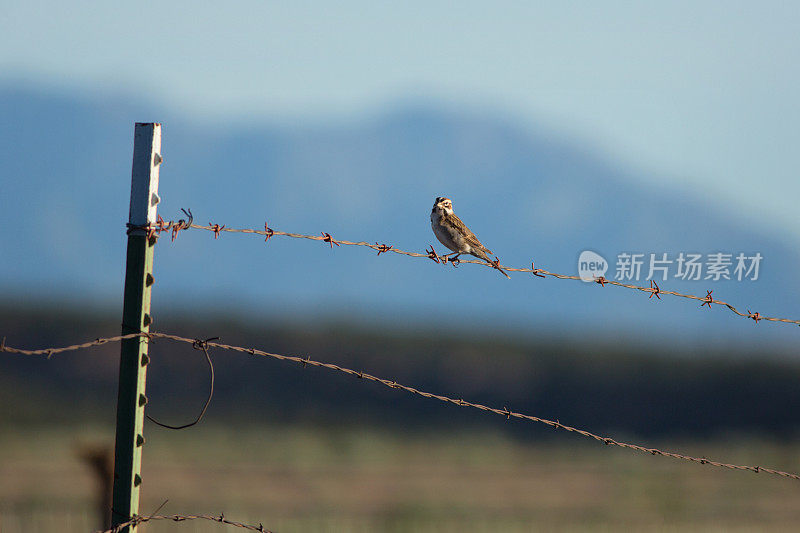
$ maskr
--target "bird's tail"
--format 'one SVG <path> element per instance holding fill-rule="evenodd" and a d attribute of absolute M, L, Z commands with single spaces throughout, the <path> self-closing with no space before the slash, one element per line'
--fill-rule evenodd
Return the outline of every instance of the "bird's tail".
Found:
<path fill-rule="evenodd" d="M 475 252 L 473 255 L 488 262 L 491 266 L 497 270 L 507 278 L 510 279 L 510 277 L 499 265 L 499 260 L 496 256 L 493 261 L 486 252 L 490 252 L 487 250 L 475 250 Z"/>
<path fill-rule="evenodd" d="M 510 279 L 510 277 L 503 269 L 498 266 L 500 265 L 493 263 L 495 262 L 490 262 L 495 269 L 496 269 L 507 278 Z"/>

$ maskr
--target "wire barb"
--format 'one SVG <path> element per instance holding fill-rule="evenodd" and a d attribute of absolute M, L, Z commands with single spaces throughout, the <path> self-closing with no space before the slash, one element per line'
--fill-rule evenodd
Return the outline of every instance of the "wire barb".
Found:
<path fill-rule="evenodd" d="M 156 243 L 160 235 L 158 227 L 152 224 L 148 223 L 147 226 L 147 237 L 148 241 L 154 244 Z"/>
<path fill-rule="evenodd" d="M 274 231 L 270 228 L 269 227 L 267 222 L 265 222 L 264 225 L 264 230 L 265 238 L 264 242 L 268 242 L 269 239 L 274 235 Z"/>
<path fill-rule="evenodd" d="M 655 296 L 660 300 L 661 298 L 659 294 L 660 294 L 660 289 L 655 280 L 650 279 L 650 289 L 651 293 L 649 297 L 647 298 L 649 299 Z"/>
<path fill-rule="evenodd" d="M 378 257 L 382 253 L 383 253 L 387 252 L 393 248 L 393 246 L 392 245 L 380 244 L 380 245 L 376 242 L 375 241 L 376 248 L 378 252 Z"/>
<path fill-rule="evenodd" d="M 433 245 L 431 245 L 429 250 L 428 251 L 426 247 L 427 257 L 429 258 L 438 264 L 439 263 L 441 263 L 441 259 L 439 255 L 435 252 Z"/>
<path fill-rule="evenodd" d="M 209 221 L 209 226 L 213 232 L 215 240 L 219 237 L 220 231 L 225 229 L 225 225 L 220 226 L 219 224 L 213 224 Z"/>
<path fill-rule="evenodd" d="M 190 208 L 189 210 L 181 208 L 181 210 L 188 219 L 179 219 L 177 223 L 170 221 L 167 227 L 171 226 L 172 230 L 172 242 L 174 242 L 176 238 L 179 231 L 183 230 L 187 230 L 193 226 L 193 215 Z"/>
<path fill-rule="evenodd" d="M 341 245 L 333 239 L 330 234 L 325 232 L 321 232 L 322 236 L 324 237 L 322 240 L 330 245 L 331 249 L 332 249 L 334 244 L 338 247 Z"/>
<path fill-rule="evenodd" d="M 713 290 L 706 290 L 707 294 L 700 306 L 702 307 L 707 305 L 709 310 L 711 309 L 711 305 L 714 301 L 712 296 Z"/>
<path fill-rule="evenodd" d="M 501 273 L 507 278 L 510 279 L 510 277 L 501 267 L 499 261 L 499 259 L 496 255 L 494 261 L 489 261 L 489 262 L 493 268 L 497 270 Z"/>

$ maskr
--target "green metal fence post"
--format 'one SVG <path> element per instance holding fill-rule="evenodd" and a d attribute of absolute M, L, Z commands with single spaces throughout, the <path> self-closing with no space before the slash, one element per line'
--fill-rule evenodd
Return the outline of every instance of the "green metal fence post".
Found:
<path fill-rule="evenodd" d="M 147 399 L 145 395 L 146 369 L 149 361 L 147 338 L 139 337 L 122 341 L 119 376 L 112 513 L 112 525 L 116 526 L 129 520 L 138 513 L 141 479 L 141 458 L 144 441 L 143 432 L 144 410 Z M 156 123 L 137 123 L 135 127 L 129 222 L 131 226 L 141 226 L 156 222 L 156 207 L 159 201 L 158 190 L 161 141 L 161 125 Z M 147 332 L 151 323 L 150 308 L 151 289 L 154 279 L 152 273 L 155 241 L 150 241 L 146 232 L 140 229 L 129 230 L 124 295 L 122 334 Z M 136 530 L 135 525 L 120 530 L 131 533 Z"/>

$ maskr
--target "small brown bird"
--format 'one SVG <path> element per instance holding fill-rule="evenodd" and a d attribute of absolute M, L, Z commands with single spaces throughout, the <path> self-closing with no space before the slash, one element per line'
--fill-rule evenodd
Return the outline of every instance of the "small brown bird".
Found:
<path fill-rule="evenodd" d="M 493 253 L 485 247 L 453 211 L 452 202 L 449 198 L 437 197 L 431 213 L 431 223 L 433 231 L 439 241 L 446 247 L 454 252 L 455 256 L 451 260 L 457 259 L 462 254 L 469 254 L 486 261 L 491 264 L 505 276 L 510 279 L 507 273 L 498 267 L 488 256 Z M 447 254 L 446 257 L 454 254 Z"/>

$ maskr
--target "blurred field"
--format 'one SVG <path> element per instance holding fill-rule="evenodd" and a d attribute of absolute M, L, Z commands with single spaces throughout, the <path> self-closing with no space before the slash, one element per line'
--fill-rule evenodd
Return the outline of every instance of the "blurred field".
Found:
<path fill-rule="evenodd" d="M 796 531 L 800 518 L 800 482 L 763 474 L 726 470 L 618 449 L 548 428 L 423 399 L 340 374 L 216 350 L 215 397 L 201 426 L 175 432 L 146 424 L 141 514 L 152 513 L 167 499 L 161 514 L 218 514 L 280 532 L 333 531 Z M 164 321 L 163 329 L 188 335 L 211 330 L 232 344 L 261 347 L 277 353 L 301 354 L 386 377 L 426 390 L 549 418 L 621 440 L 720 461 L 800 472 L 800 411 L 794 409 L 800 366 L 792 352 L 699 346 L 693 350 L 612 341 L 591 343 L 543 337 L 513 338 L 482 334 L 442 336 L 423 331 L 276 323 Z M 113 446 L 118 344 L 51 358 L 0 357 L 0 533 L 51 531 L 82 532 L 98 529 L 96 479 L 79 454 L 89 448 Z M 200 354 L 189 347 L 159 341 L 152 346 L 148 381 L 148 413 L 170 424 L 191 420 L 207 393 L 208 372 Z M 0 306 L 0 319 L 11 344 L 27 347 L 60 346 L 119 331 L 111 313 L 70 315 Z M 140 529 L 154 532 L 239 530 L 207 521 L 149 523 Z"/>
<path fill-rule="evenodd" d="M 499 432 L 409 433 L 364 429 L 317 429 L 283 426 L 250 428 L 210 425 L 177 433 L 148 426 L 143 469 L 143 514 L 153 511 L 168 498 L 162 514 L 215 514 L 223 511 L 230 519 L 259 524 L 276 531 L 422 531 L 637 530 L 795 531 L 800 517 L 800 482 L 760 474 L 732 471 L 639 454 L 569 437 L 536 443 L 514 440 Z M 0 437 L 0 529 L 4 533 L 24 531 L 89 531 L 97 528 L 95 513 L 95 479 L 77 454 L 86 445 L 113 444 L 113 428 L 5 429 Z M 800 446 L 736 438 L 729 442 L 647 442 L 664 448 L 737 463 L 769 466 L 796 472 L 800 469 Z M 142 526 L 143 531 L 219 531 L 236 529 L 205 521 L 181 522 L 156 522 Z"/>

